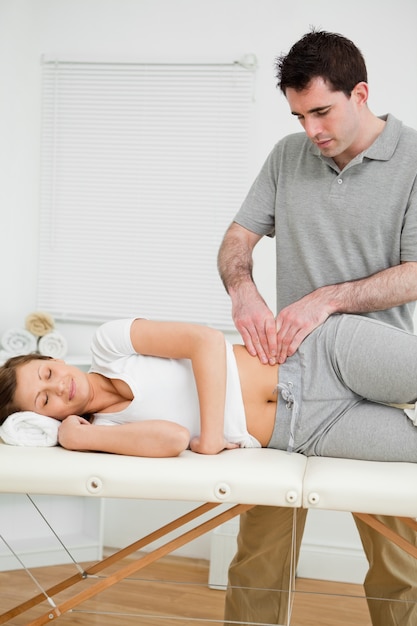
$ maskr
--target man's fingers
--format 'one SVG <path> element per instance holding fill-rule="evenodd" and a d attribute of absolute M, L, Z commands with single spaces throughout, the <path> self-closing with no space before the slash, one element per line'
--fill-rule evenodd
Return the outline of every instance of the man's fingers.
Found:
<path fill-rule="evenodd" d="M 303 341 L 308 335 L 310 331 L 308 331 L 304 328 L 296 328 L 290 327 L 280 343 L 279 344 L 278 363 L 280 364 L 284 363 L 287 358 L 295 353 Z"/>
<path fill-rule="evenodd" d="M 270 319 L 267 319 L 265 323 L 265 334 L 267 346 L 267 352 L 268 362 L 273 366 L 277 361 L 277 338 L 276 323 L 274 318 Z"/>
<path fill-rule="evenodd" d="M 240 333 L 247 349 L 249 353 L 253 356 L 257 356 L 262 363 L 268 363 L 268 358 L 264 348 L 264 346 L 268 347 L 268 345 L 265 334 L 262 340 L 254 326 L 249 329 L 245 327 L 240 330 Z"/>
<path fill-rule="evenodd" d="M 271 363 L 275 364 L 276 360 L 277 344 L 275 321 L 275 317 L 263 301 L 254 303 L 245 309 L 242 307 L 235 307 L 233 315 L 234 322 L 237 329 L 241 335 L 247 349 L 252 356 L 257 356 L 263 364 Z"/>

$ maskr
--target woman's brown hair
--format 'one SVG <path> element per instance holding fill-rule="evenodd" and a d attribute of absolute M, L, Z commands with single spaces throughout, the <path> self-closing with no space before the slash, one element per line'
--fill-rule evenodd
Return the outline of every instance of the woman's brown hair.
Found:
<path fill-rule="evenodd" d="M 31 354 L 22 355 L 9 358 L 0 369 L 0 425 L 4 422 L 7 417 L 13 413 L 21 410 L 19 406 L 16 405 L 14 397 L 15 398 L 17 379 L 16 374 L 17 368 L 34 360 L 47 360 L 52 357 L 36 354 L 38 353 L 29 353 Z"/>

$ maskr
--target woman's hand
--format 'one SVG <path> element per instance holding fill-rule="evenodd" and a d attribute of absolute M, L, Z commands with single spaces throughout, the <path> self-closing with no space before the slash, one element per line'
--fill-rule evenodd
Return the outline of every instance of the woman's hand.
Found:
<path fill-rule="evenodd" d="M 191 439 L 190 445 L 190 449 L 194 452 L 201 454 L 212 455 L 217 454 L 222 451 L 226 449 L 234 449 L 239 447 L 239 445 L 234 443 L 228 442 L 222 437 L 215 441 L 205 441 L 200 437 L 198 436 Z"/>
<path fill-rule="evenodd" d="M 89 426 L 93 426 L 87 420 L 77 415 L 70 415 L 64 420 L 62 422 L 58 430 L 58 441 L 61 446 L 68 449 L 80 449 L 81 445 L 80 443 L 83 436 L 83 432 L 80 432 L 82 427 Z"/>

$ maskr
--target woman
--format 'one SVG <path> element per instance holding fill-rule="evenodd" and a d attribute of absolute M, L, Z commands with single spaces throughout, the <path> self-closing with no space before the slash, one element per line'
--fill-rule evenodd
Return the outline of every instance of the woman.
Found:
<path fill-rule="evenodd" d="M 415 403 L 417 396 L 417 336 L 362 316 L 334 315 L 306 338 L 295 355 L 279 366 L 263 365 L 241 345 L 231 346 L 220 332 L 204 326 L 171 322 L 157 322 L 141 318 L 108 322 L 99 328 L 92 343 L 92 365 L 88 374 L 59 360 L 30 355 L 10 359 L 0 370 L 0 421 L 17 410 L 34 411 L 63 421 L 59 430 L 59 442 L 64 448 L 154 457 L 176 456 L 187 448 L 202 454 L 213 454 L 236 447 L 271 447 L 314 455 L 393 461 L 417 461 L 417 430 L 401 409 L 378 403 Z"/>

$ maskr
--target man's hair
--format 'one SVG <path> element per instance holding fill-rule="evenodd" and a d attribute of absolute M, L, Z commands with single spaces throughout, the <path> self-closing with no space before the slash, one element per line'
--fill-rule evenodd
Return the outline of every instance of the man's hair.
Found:
<path fill-rule="evenodd" d="M 32 354 L 23 355 L 9 358 L 0 369 L 0 426 L 8 416 L 17 411 L 21 410 L 15 401 L 15 397 L 17 381 L 16 372 L 18 367 L 34 360 L 46 360 L 52 358 L 47 356 L 31 353 Z"/>
<path fill-rule="evenodd" d="M 312 29 L 293 45 L 288 54 L 279 56 L 275 63 L 277 85 L 285 96 L 287 88 L 292 88 L 298 91 L 304 90 L 313 78 L 322 77 L 332 91 L 343 91 L 349 98 L 354 86 L 360 82 L 367 82 L 367 70 L 363 55 L 353 42 L 340 34 Z"/>

